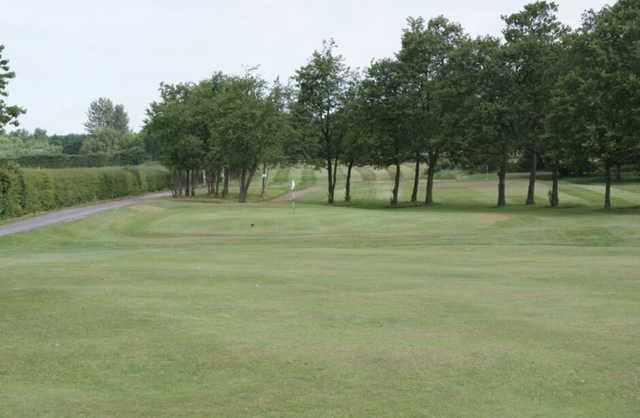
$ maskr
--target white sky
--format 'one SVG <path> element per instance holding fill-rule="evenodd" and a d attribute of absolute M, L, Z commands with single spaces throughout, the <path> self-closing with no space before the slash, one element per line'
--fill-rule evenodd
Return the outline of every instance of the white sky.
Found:
<path fill-rule="evenodd" d="M 28 112 L 20 118 L 21 126 L 31 130 L 39 126 L 51 133 L 82 132 L 87 108 L 90 102 L 99 97 L 108 97 L 126 107 L 134 130 L 140 129 L 146 107 L 156 98 L 159 82 L 199 81 L 216 71 L 240 73 L 248 66 L 260 65 L 260 73 L 270 81 L 279 75 L 283 81 L 289 78 L 295 69 L 306 62 L 313 50 L 319 48 L 323 39 L 334 37 L 350 66 L 365 68 L 372 59 L 390 56 L 398 50 L 402 29 L 408 16 L 421 16 L 426 19 L 442 14 L 459 23 L 472 35 L 499 34 L 502 27 L 500 15 L 513 13 L 521 9 L 527 0 L 324 0 L 320 1 L 268 0 L 180 0 L 112 0 L 108 1 L 80 0 L 0 0 L 0 43 L 6 46 L 4 54 L 17 76 L 9 85 L 9 103 L 25 107 Z M 598 9 L 611 1 L 605 0 L 559 0 L 561 21 L 572 26 L 578 25 L 583 11 L 589 8 Z"/>

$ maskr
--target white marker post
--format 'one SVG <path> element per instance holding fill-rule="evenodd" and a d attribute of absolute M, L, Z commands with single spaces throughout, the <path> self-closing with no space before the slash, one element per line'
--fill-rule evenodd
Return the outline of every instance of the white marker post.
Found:
<path fill-rule="evenodd" d="M 295 214 L 295 184 L 296 186 L 295 180 L 292 179 L 290 185 L 291 193 L 291 197 L 292 209 L 294 216 Z"/>

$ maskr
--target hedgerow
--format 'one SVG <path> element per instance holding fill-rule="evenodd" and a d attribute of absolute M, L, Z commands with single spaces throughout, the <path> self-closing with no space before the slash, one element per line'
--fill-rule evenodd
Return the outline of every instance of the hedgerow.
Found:
<path fill-rule="evenodd" d="M 137 148 L 110 153 L 76 154 L 57 154 L 27 155 L 11 159 L 0 159 L 0 164 L 6 164 L 13 163 L 18 164 L 22 167 L 55 168 L 80 168 L 103 167 L 137 165 L 143 163 L 145 159 L 144 151 Z"/>
<path fill-rule="evenodd" d="M 169 175 L 167 171 L 159 168 L 125 167 L 109 168 L 45 169 L 22 168 L 16 164 L 11 163 L 0 165 L 0 218 L 12 217 L 85 203 L 162 190 L 169 187 Z"/>

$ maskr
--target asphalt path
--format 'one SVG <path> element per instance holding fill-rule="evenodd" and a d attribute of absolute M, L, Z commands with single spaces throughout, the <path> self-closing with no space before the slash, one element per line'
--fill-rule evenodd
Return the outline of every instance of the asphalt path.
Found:
<path fill-rule="evenodd" d="M 132 205 L 144 201 L 170 196 L 170 192 L 156 193 L 121 199 L 74 208 L 65 209 L 36 216 L 26 219 L 12 222 L 0 225 L 0 236 L 24 232 L 54 224 L 71 222 L 80 219 L 102 212 Z"/>

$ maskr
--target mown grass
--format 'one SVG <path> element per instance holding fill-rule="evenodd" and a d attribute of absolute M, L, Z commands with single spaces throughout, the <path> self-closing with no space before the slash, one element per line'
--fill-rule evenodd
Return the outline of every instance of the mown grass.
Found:
<path fill-rule="evenodd" d="M 267 173 L 264 196 L 262 193 L 262 178 L 260 172 L 256 173 L 250 185 L 247 201 L 254 203 L 268 201 L 286 193 L 290 191 L 290 185 L 293 179 L 296 184 L 296 190 L 303 189 L 315 185 L 321 172 L 316 168 L 308 166 L 295 166 L 291 167 L 279 166 L 270 169 Z M 208 195 L 205 187 L 197 189 L 195 198 L 184 198 L 183 201 L 208 201 L 220 203 L 237 200 L 239 196 L 239 179 L 234 179 L 230 181 L 229 194 L 227 199 L 223 199 L 219 196 Z M 222 190 L 222 183 L 220 186 Z"/>
<path fill-rule="evenodd" d="M 0 238 L 0 417 L 208 417 L 212 416 L 341 417 L 491 416 L 634 417 L 640 415 L 640 258 L 640 192 L 614 186 L 614 204 L 627 203 L 626 209 L 602 211 L 598 184 L 561 183 L 561 209 L 544 208 L 548 182 L 538 184 L 538 207 L 523 206 L 527 181 L 514 175 L 508 185 L 509 208 L 495 209 L 495 182 L 482 179 L 441 180 L 436 183 L 436 204 L 432 209 L 404 203 L 402 209 L 388 209 L 390 183 L 386 170 L 364 168 L 355 173 L 352 204 L 324 205 L 325 188 L 300 198 L 295 214 L 287 204 L 255 203 L 244 205 L 161 200 L 151 202 L 154 210 L 144 207 L 120 209 L 72 223 Z M 290 172 L 305 184 L 324 185 L 323 173 L 300 167 Z M 402 200 L 410 195 L 411 176 L 403 176 Z"/>

